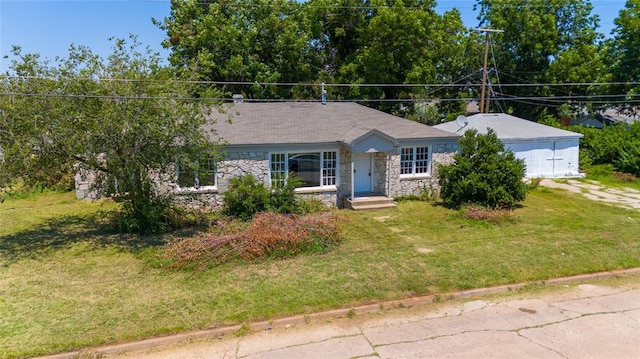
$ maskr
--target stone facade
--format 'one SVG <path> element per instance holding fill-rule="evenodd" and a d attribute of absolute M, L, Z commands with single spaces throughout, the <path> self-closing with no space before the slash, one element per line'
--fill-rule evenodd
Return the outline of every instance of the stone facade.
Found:
<path fill-rule="evenodd" d="M 222 193 L 227 190 L 231 179 L 244 174 L 252 174 L 258 181 L 269 185 L 269 153 L 264 151 L 256 152 L 228 152 L 223 160 L 217 163 L 216 170 L 217 185 L 215 189 L 188 189 L 177 192 L 177 202 L 193 208 L 205 208 L 217 210 L 222 208 L 223 202 Z M 168 185 L 176 189 L 175 182 Z"/>
<path fill-rule="evenodd" d="M 74 177 L 76 195 L 76 199 L 96 200 L 101 197 L 100 193 L 92 188 L 92 187 L 96 180 L 96 173 L 87 171 L 76 169 L 76 173 Z"/>
<path fill-rule="evenodd" d="M 339 152 L 339 161 L 340 159 L 339 168 L 338 188 L 337 197 L 339 199 L 336 203 L 338 207 L 343 207 L 342 200 L 351 196 L 351 164 L 352 160 L 351 153 L 347 148 L 341 148 Z"/>
<path fill-rule="evenodd" d="M 230 152 L 226 154 L 225 159 L 217 164 L 217 178 L 218 188 L 220 192 L 226 191 L 232 178 L 245 174 L 252 174 L 258 181 L 269 185 L 270 181 L 269 174 L 270 174 L 269 163 L 269 152 Z"/>
<path fill-rule="evenodd" d="M 373 167 L 372 171 L 373 179 L 373 192 L 378 193 L 386 193 L 387 191 L 388 175 L 387 177 L 388 163 L 389 154 L 382 152 L 378 152 L 373 154 Z"/>
<path fill-rule="evenodd" d="M 438 178 L 438 167 L 442 164 L 448 164 L 453 162 L 453 155 L 457 150 L 457 146 L 454 142 L 449 144 L 436 144 L 432 146 L 431 163 L 431 170 L 429 176 L 403 177 L 400 176 L 400 148 L 395 148 L 394 152 L 391 156 L 391 197 L 395 197 L 415 195 L 419 195 L 426 191 L 438 193 L 439 189 L 437 178 Z"/>
<path fill-rule="evenodd" d="M 220 209 L 222 205 L 222 193 L 227 190 L 231 179 L 242 174 L 252 174 L 258 181 L 270 186 L 270 164 L 269 151 L 256 151 L 254 152 L 228 152 L 223 160 L 217 164 L 217 184 L 216 188 L 198 189 L 179 189 L 169 176 L 158 181 L 158 190 L 175 193 L 178 202 L 187 206 L 198 208 Z M 378 152 L 373 154 L 373 191 L 393 197 L 413 195 L 420 195 L 424 190 L 437 191 L 437 175 L 439 165 L 453 163 L 453 155 L 457 149 L 455 142 L 448 144 L 436 144 L 432 146 L 431 174 L 427 176 L 415 177 L 400 177 L 400 147 L 395 146 L 390 153 Z M 343 201 L 351 196 L 351 170 L 352 155 L 348 148 L 342 147 L 339 151 L 339 164 L 336 190 L 317 190 L 310 188 L 300 190 L 299 195 L 303 198 L 313 198 L 318 199 L 327 206 L 336 206 L 343 207 Z M 95 177 L 90 173 L 77 173 L 76 178 L 76 198 L 93 200 L 99 198 L 99 193 L 90 189 Z"/>
<path fill-rule="evenodd" d="M 303 193 L 299 193 L 298 196 L 303 199 L 311 199 L 318 200 L 328 207 L 334 207 L 338 206 L 338 196 L 336 191 L 320 191 L 322 192 Z"/>

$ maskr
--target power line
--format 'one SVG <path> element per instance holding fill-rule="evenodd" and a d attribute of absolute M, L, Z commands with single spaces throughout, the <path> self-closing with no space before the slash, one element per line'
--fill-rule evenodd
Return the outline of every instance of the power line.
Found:
<path fill-rule="evenodd" d="M 233 98 L 225 97 L 194 97 L 178 96 L 174 97 L 168 96 L 128 95 L 95 95 L 73 94 L 45 93 L 30 93 L 8 92 L 1 92 L 0 96 L 28 97 L 60 98 L 103 99 L 134 100 L 168 100 L 173 101 L 177 100 L 186 101 L 221 101 L 228 102 L 233 101 Z M 443 101 L 471 101 L 475 98 L 454 98 L 450 99 L 442 98 L 404 98 L 402 99 L 339 99 L 327 100 L 327 102 L 332 102 L 336 103 L 341 102 L 416 102 L 434 100 Z M 284 99 L 262 98 L 244 98 L 243 102 L 320 102 L 320 99 Z"/>
<path fill-rule="evenodd" d="M 167 96 L 131 95 L 95 95 L 75 94 L 41 93 L 1 92 L 0 96 L 13 97 L 32 97 L 57 98 L 103 99 L 134 100 L 199 101 L 207 101 L 230 102 L 234 99 L 227 97 L 209 97 Z M 589 95 L 547 96 L 516 96 L 497 92 L 497 96 L 492 99 L 496 101 L 505 101 L 528 100 L 563 103 L 569 100 L 583 101 L 602 100 L 597 102 L 608 103 L 602 99 L 622 99 L 619 103 L 631 103 L 640 102 L 640 94 L 623 94 Z M 366 99 L 339 99 L 327 100 L 334 103 L 347 102 L 393 103 L 414 103 L 428 101 L 453 102 L 454 101 L 476 101 L 477 97 L 449 98 L 437 98 L 421 97 L 419 98 L 379 99 L 372 98 Z M 321 102 L 317 99 L 284 99 L 262 98 L 247 98 L 242 101 L 249 102 Z"/>
<path fill-rule="evenodd" d="M 192 80 L 168 79 L 142 79 L 108 78 L 70 77 L 34 76 L 14 75 L 0 75 L 0 79 L 48 80 L 73 81 L 112 82 L 122 82 L 165 83 L 196 84 L 251 86 L 257 85 L 264 86 L 298 86 L 321 87 L 323 83 L 311 82 L 269 82 L 245 81 Z M 473 87 L 481 86 L 481 83 L 470 83 L 466 84 L 456 83 L 325 83 L 324 87 L 395 87 L 399 88 L 438 87 L 458 87 L 462 86 Z M 628 82 L 580 82 L 558 83 L 514 83 L 500 84 L 501 87 L 538 87 L 542 86 L 555 87 L 565 87 L 570 86 L 574 87 L 585 86 L 607 86 L 620 85 L 635 86 L 640 85 L 640 81 L 632 81 Z M 511 76 L 506 72 L 499 71 L 503 75 Z M 462 78 L 465 79 L 473 76 L 475 73 Z"/>

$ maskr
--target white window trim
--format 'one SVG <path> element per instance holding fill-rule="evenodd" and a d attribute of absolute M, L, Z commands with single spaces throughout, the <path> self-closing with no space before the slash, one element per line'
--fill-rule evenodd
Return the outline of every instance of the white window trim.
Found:
<path fill-rule="evenodd" d="M 402 167 L 402 149 L 406 149 L 408 148 L 412 149 L 413 156 L 412 157 L 412 173 L 406 174 L 400 174 L 400 179 L 403 180 L 422 179 L 431 177 L 432 165 L 432 145 L 425 146 L 405 146 L 400 148 L 399 158 L 400 160 L 400 172 Z M 421 173 L 415 173 L 416 167 L 416 148 L 428 148 L 428 168 L 427 172 Z"/>
<path fill-rule="evenodd" d="M 269 152 L 269 174 L 268 178 L 270 187 L 273 187 L 272 180 L 272 155 L 277 154 L 284 154 L 286 163 L 284 163 L 288 166 L 289 153 L 301 154 L 310 153 L 320 153 L 321 157 L 321 165 L 324 163 L 324 152 L 334 152 L 336 155 L 336 166 L 335 185 L 326 185 L 303 187 L 299 187 L 294 190 L 295 193 L 308 193 L 331 192 L 337 192 L 340 179 L 340 151 L 332 149 L 321 149 L 317 150 L 286 151 L 277 151 Z M 320 172 L 320 183 L 323 183 L 324 178 L 322 175 L 323 169 L 321 166 Z M 285 171 L 285 180 L 289 179 L 288 178 L 289 171 Z"/>
<path fill-rule="evenodd" d="M 338 190 L 337 186 L 335 185 L 330 185 L 328 186 L 304 187 L 300 187 L 295 189 L 294 192 L 297 193 L 303 194 L 308 193 L 331 192 L 337 192 Z"/>
<path fill-rule="evenodd" d="M 216 165 L 216 169 L 214 172 L 214 185 L 198 186 L 184 186 L 186 187 L 180 186 L 178 181 L 179 171 L 179 166 L 177 163 L 175 166 L 175 178 L 174 176 L 175 189 L 177 192 L 184 193 L 209 193 L 218 191 L 218 178 L 217 163 Z M 196 175 L 197 170 L 193 172 L 194 180 Z"/>

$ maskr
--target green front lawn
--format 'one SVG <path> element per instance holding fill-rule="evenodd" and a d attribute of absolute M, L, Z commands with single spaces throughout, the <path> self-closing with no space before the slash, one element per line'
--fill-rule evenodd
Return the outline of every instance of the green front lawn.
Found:
<path fill-rule="evenodd" d="M 286 260 L 269 260 L 253 263 L 233 262 L 194 272 L 163 269 L 156 256 L 167 236 L 127 236 L 106 233 L 96 229 L 101 211 L 112 208 L 113 204 L 75 201 L 72 194 L 49 194 L 27 199 L 12 199 L 0 205 L 0 357 L 16 357 L 66 351 L 82 347 L 134 340 L 156 335 L 313 312 L 405 297 L 594 272 L 640 266 L 640 212 L 620 209 L 559 190 L 537 188 L 512 216 L 496 224 L 462 219 L 458 212 L 425 202 L 400 202 L 397 209 L 366 212 L 343 211 L 345 240 L 333 251 L 324 255 L 308 255 Z"/>

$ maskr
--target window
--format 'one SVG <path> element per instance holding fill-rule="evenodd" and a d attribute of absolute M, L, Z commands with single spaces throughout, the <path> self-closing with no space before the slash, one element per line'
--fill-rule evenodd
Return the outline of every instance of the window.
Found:
<path fill-rule="evenodd" d="M 287 173 L 287 167 L 286 154 L 282 153 L 271 154 L 271 181 L 273 187 L 283 187 L 286 181 Z"/>
<path fill-rule="evenodd" d="M 322 152 L 308 152 L 274 153 L 271 154 L 271 180 L 272 186 L 277 187 L 285 184 L 289 174 L 292 173 L 301 179 L 304 187 L 331 186 L 336 185 L 337 155 L 336 151 L 326 151 Z"/>
<path fill-rule="evenodd" d="M 323 152 L 323 171 L 322 175 L 323 181 L 323 186 L 335 185 L 336 181 L 337 156 L 336 152 Z"/>
<path fill-rule="evenodd" d="M 202 159 L 196 161 L 193 166 L 177 165 L 177 183 L 180 188 L 189 188 L 216 187 L 216 175 L 215 162 L 210 159 Z"/>
<path fill-rule="evenodd" d="M 402 148 L 400 161 L 401 171 L 401 175 L 413 175 L 428 174 L 430 166 L 429 155 L 429 147 L 413 147 L 409 148 Z"/>

